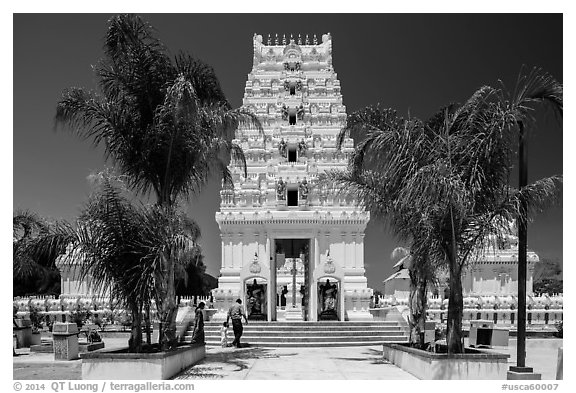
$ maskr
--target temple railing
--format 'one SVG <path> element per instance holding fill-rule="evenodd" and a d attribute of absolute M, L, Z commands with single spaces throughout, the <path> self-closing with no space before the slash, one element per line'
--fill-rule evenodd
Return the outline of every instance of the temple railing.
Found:
<path fill-rule="evenodd" d="M 464 326 L 469 325 L 470 321 L 479 320 L 489 320 L 498 325 L 513 326 L 517 325 L 518 309 L 517 296 L 511 295 L 500 296 L 496 295 L 480 295 L 476 296 L 465 296 L 463 300 L 464 305 L 462 322 Z M 527 295 L 527 309 L 526 322 L 529 327 L 539 327 L 554 326 L 555 323 L 563 321 L 563 294 L 548 295 L 544 294 L 541 295 Z M 445 323 L 448 315 L 448 300 L 437 296 L 429 296 L 427 306 L 427 320 Z M 408 308 L 408 302 L 407 293 L 403 292 L 397 296 L 383 296 L 379 295 L 372 298 L 370 307 L 373 310 L 395 307 Z"/>

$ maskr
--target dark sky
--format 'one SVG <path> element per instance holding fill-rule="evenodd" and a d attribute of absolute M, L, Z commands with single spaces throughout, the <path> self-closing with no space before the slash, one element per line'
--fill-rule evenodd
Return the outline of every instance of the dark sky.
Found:
<path fill-rule="evenodd" d="M 500 78 L 511 88 L 522 65 L 542 67 L 562 82 L 562 14 L 479 14 L 433 14 L 278 14 L 274 15 L 230 14 L 143 15 L 157 29 L 159 37 L 174 54 L 181 50 L 192 53 L 214 67 L 228 98 L 234 106 L 240 106 L 245 82 L 252 65 L 252 35 L 257 33 L 267 37 L 268 33 L 318 34 L 331 33 L 333 38 L 333 64 L 341 83 L 344 102 L 349 113 L 364 106 L 379 102 L 386 107 L 396 108 L 399 113 L 425 118 L 447 103 L 464 101 L 483 84 L 495 85 Z M 54 132 L 53 125 L 56 104 L 63 89 L 74 86 L 96 89 L 96 83 L 91 67 L 101 56 L 108 14 L 15 14 L 14 19 L 14 85 L 13 186 L 14 208 L 29 208 L 44 216 L 74 220 L 89 192 L 88 175 L 105 167 L 102 151 L 66 132 Z M 530 130 L 529 180 L 562 173 L 562 130 L 551 116 L 538 116 L 538 125 Z M 219 206 L 218 182 L 212 182 L 200 196 L 191 202 L 189 212 L 201 225 L 208 272 L 217 276 L 220 265 L 220 238 L 214 215 Z M 378 221 L 370 221 L 366 232 L 365 261 L 370 288 L 381 289 L 383 280 L 391 273 L 390 253 L 398 244 Z M 541 256 L 562 259 L 562 205 L 539 216 L 529 228 L 529 247 Z"/>

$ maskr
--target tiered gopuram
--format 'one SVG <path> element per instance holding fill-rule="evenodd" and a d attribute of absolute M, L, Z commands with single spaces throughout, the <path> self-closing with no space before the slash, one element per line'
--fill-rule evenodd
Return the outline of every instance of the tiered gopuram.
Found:
<path fill-rule="evenodd" d="M 332 39 L 329 33 L 322 36 L 320 43 L 316 37 L 269 37 L 265 43 L 261 35 L 254 35 L 253 65 L 245 87 L 243 108 L 256 114 L 264 128 L 264 136 L 257 130 L 239 129 L 236 136 L 247 158 L 247 177 L 242 169 L 232 166 L 234 187 L 221 190 L 221 209 L 216 214 L 222 237 L 222 264 L 218 288 L 213 291 L 216 319 L 224 318 L 229 306 L 238 298 L 243 300 L 250 318 L 258 320 L 368 320 L 372 318 L 368 310 L 372 291 L 367 286 L 364 265 L 364 231 L 370 215 L 349 198 L 339 197 L 316 186 L 318 175 L 329 169 L 345 169 L 354 143 L 348 138 L 340 151 L 336 146 L 336 138 L 346 121 L 346 108 L 343 103 L 341 87 L 332 63 Z"/>

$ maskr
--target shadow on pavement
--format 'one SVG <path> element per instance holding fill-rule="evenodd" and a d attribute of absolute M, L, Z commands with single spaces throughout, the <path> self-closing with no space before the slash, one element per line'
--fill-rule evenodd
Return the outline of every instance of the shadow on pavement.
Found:
<path fill-rule="evenodd" d="M 383 352 L 380 350 L 368 348 L 361 354 L 366 356 L 358 357 L 343 357 L 333 358 L 339 360 L 343 360 L 357 362 L 369 362 L 376 365 L 383 364 L 390 364 L 390 362 L 383 357 Z"/>
<path fill-rule="evenodd" d="M 298 355 L 296 353 L 278 354 L 272 349 L 253 347 L 246 347 L 238 349 L 234 348 L 218 349 L 207 348 L 205 359 L 176 376 L 174 379 L 221 379 L 231 373 L 240 372 L 249 368 L 250 364 L 249 360 L 255 359 L 278 358 Z M 221 364 L 227 365 L 224 368 Z"/>

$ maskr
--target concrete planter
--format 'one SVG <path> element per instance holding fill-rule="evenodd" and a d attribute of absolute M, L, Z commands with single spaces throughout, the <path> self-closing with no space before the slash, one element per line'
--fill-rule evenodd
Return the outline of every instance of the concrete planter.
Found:
<path fill-rule="evenodd" d="M 181 346 L 172 351 L 155 353 L 126 353 L 121 350 L 100 350 L 81 354 L 82 364 L 82 380 L 112 380 L 116 379 L 123 380 L 164 380 L 168 379 L 205 358 L 205 345 L 200 344 Z"/>
<path fill-rule="evenodd" d="M 507 375 L 509 355 L 469 349 L 470 353 L 449 355 L 433 353 L 397 344 L 384 344 L 383 353 L 385 359 L 420 379 L 427 380 L 471 380 L 475 379 L 490 380 L 505 380 Z"/>
<path fill-rule="evenodd" d="M 39 332 L 32 332 L 31 335 L 30 346 L 35 345 L 40 345 L 41 343 L 41 333 Z"/>
<path fill-rule="evenodd" d="M 17 348 L 25 348 L 30 347 L 30 345 L 32 338 L 32 334 L 31 327 L 29 326 L 27 327 L 15 327 L 13 328 L 13 332 L 16 336 L 17 342 Z"/>

